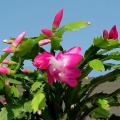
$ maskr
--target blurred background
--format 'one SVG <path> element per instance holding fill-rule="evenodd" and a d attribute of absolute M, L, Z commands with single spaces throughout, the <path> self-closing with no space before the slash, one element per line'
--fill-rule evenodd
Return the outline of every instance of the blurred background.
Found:
<path fill-rule="evenodd" d="M 82 54 L 84 53 L 86 49 L 90 46 L 94 37 L 99 36 L 101 35 L 104 28 L 109 29 L 115 24 L 117 25 L 118 31 L 120 31 L 120 11 L 119 13 L 120 0 L 68 0 L 10 0 L 12 1 L 4 0 L 0 0 L 0 54 L 2 53 L 2 49 L 6 46 L 2 42 L 3 39 L 8 39 L 11 37 L 15 37 L 20 33 L 24 31 L 28 32 L 27 33 L 27 36 L 31 37 L 36 36 L 39 34 L 41 29 L 46 27 L 51 28 L 52 24 L 52 22 L 57 11 L 62 8 L 64 9 L 64 16 L 62 21 L 61 26 L 69 22 L 72 22 L 82 20 L 89 21 L 92 23 L 89 27 L 81 29 L 78 31 L 72 32 L 68 32 L 64 34 L 64 39 L 62 43 L 63 47 L 66 49 L 68 49 L 72 47 L 77 45 L 81 46 L 82 50 Z M 93 72 L 91 75 L 99 75 L 100 73 Z M 25 66 L 29 67 L 28 65 Z"/>

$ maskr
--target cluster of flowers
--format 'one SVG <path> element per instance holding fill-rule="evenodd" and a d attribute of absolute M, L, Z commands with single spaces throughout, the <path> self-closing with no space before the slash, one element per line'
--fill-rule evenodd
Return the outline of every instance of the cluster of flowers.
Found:
<path fill-rule="evenodd" d="M 77 79 L 80 75 L 80 71 L 77 67 L 78 63 L 82 60 L 82 56 L 80 53 L 81 49 L 79 46 L 75 46 L 77 47 L 74 47 L 64 53 L 63 53 L 60 51 L 57 56 L 54 56 L 52 53 L 48 52 L 44 52 L 36 56 L 33 61 L 33 64 L 36 68 L 46 70 L 48 78 L 48 83 L 51 84 L 56 81 L 65 83 L 71 87 L 76 87 L 77 83 Z M 14 40 L 3 40 L 4 43 L 11 44 L 11 46 L 4 49 L 2 50 L 5 52 L 9 54 L 15 52 L 16 49 L 20 44 L 24 38 L 26 34 L 26 32 L 24 32 L 17 36 L 18 37 Z M 51 30 L 47 28 L 45 28 L 40 31 L 46 36 L 47 39 L 40 40 L 38 44 L 41 46 L 45 45 L 51 42 L 51 38 L 54 36 L 54 32 Z M 109 32 L 105 29 L 103 32 L 103 38 L 106 39 L 118 39 L 118 33 L 115 25 L 114 25 Z M 6 60 L 3 60 L 2 64 L 0 67 L 0 73 L 3 74 L 7 74 L 5 75 L 12 73 L 13 71 L 2 65 L 5 64 L 17 64 L 13 61 L 9 60 L 5 59 Z M 55 29 L 59 28 L 63 15 L 63 9 L 59 10 L 54 19 L 52 26 Z M 30 70 L 26 68 L 21 70 L 24 72 L 29 74 Z"/>
<path fill-rule="evenodd" d="M 82 60 L 82 56 L 80 54 L 81 48 L 77 46 L 78 47 L 74 47 L 67 51 L 68 52 L 63 53 L 60 51 L 58 55 L 55 57 L 52 53 L 48 52 L 44 52 L 40 54 L 39 54 L 34 58 L 33 65 L 39 69 L 43 69 L 46 70 L 48 77 L 48 83 L 51 84 L 55 81 L 63 82 L 67 84 L 72 87 L 75 87 L 77 84 L 77 78 L 80 74 L 80 70 L 77 67 L 78 63 Z M 20 44 L 24 38 L 26 34 L 26 32 L 24 32 L 17 36 L 18 37 L 14 40 L 4 40 L 2 41 L 8 44 L 11 44 L 11 46 L 4 49 L 3 51 L 9 54 L 15 52 L 16 49 Z M 47 39 L 40 40 L 38 44 L 41 46 L 45 45 L 51 42 L 51 38 L 54 36 L 54 32 L 51 30 L 47 28 L 45 28 L 40 31 L 45 35 Z M 55 29 L 59 28 L 59 26 L 61 22 L 63 15 L 63 9 L 59 10 L 54 19 L 52 26 Z M 9 74 L 13 71 L 6 67 L 2 66 L 0 66 L 0 73 L 3 74 Z M 2 64 L 15 64 L 15 62 L 10 60 L 5 60 L 7 59 L 3 60 Z M 21 70 L 26 73 L 29 73 L 30 70 L 25 68 L 25 69 Z"/>

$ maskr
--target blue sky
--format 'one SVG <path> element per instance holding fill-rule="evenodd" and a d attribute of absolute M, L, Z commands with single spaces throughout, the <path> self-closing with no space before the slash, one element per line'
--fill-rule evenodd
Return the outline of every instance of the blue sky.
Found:
<path fill-rule="evenodd" d="M 64 34 L 64 40 L 61 44 L 65 47 L 63 48 L 69 49 L 70 47 L 78 45 L 82 47 L 83 51 L 82 54 L 92 42 L 92 39 L 96 36 L 97 36 L 101 35 L 104 28 L 110 29 L 112 25 L 116 24 L 119 31 L 120 31 L 120 7 L 119 9 L 120 4 L 120 0 L 0 0 L 0 49 L 1 51 L 4 47 L 2 43 L 2 39 L 6 39 L 12 37 L 14 37 L 20 33 L 24 31 L 27 31 L 27 36 L 36 36 L 40 33 L 40 29 L 44 28 L 45 27 L 51 28 L 51 25 L 54 17 L 57 11 L 62 8 L 64 9 L 64 16 L 61 25 L 63 25 L 69 22 L 75 22 L 73 21 L 83 20 L 90 21 L 92 24 L 88 27 L 75 32 L 68 32 Z"/>

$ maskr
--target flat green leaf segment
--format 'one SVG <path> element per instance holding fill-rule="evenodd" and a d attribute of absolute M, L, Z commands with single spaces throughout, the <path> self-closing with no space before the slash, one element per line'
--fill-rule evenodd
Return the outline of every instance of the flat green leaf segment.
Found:
<path fill-rule="evenodd" d="M 55 32 L 55 35 L 59 37 L 62 37 L 63 33 L 69 31 L 75 31 L 88 26 L 90 25 L 90 22 L 84 21 L 78 21 L 76 22 L 72 22 L 65 25 L 59 29 Z"/>
<path fill-rule="evenodd" d="M 3 107 L 0 112 L 0 120 L 8 120 L 7 114 L 9 113 L 7 112 L 6 108 Z"/>
<path fill-rule="evenodd" d="M 97 119 L 101 118 L 106 119 L 109 117 L 109 112 L 107 110 L 100 108 L 96 108 L 91 114 L 92 117 Z"/>
<path fill-rule="evenodd" d="M 114 51 L 116 52 L 113 52 L 107 55 L 108 56 L 104 59 L 111 59 L 116 60 L 120 60 L 120 52 L 118 51 Z"/>
<path fill-rule="evenodd" d="M 103 64 L 101 60 L 95 59 L 89 62 L 89 66 L 94 70 L 99 71 L 104 71 L 105 69 Z"/>
<path fill-rule="evenodd" d="M 101 37 L 94 38 L 94 42 L 93 40 L 94 45 L 103 49 L 111 49 L 119 47 L 120 44 L 118 40 L 111 39 L 107 40 L 106 40 Z"/>
<path fill-rule="evenodd" d="M 97 101 L 99 105 L 102 109 L 109 110 L 110 108 L 110 107 L 107 100 L 105 99 L 98 99 L 98 101 Z"/>
<path fill-rule="evenodd" d="M 46 102 L 44 101 L 46 101 L 44 93 L 42 91 L 38 91 L 35 95 L 33 99 L 31 104 L 32 106 L 33 111 L 35 112 L 39 110 L 40 109 L 44 109 L 46 104 Z"/>
<path fill-rule="evenodd" d="M 66 31 L 72 31 L 79 30 L 81 28 L 86 27 L 91 24 L 90 23 L 90 22 L 83 21 L 79 21 L 77 22 L 72 22 L 65 25 L 64 28 Z"/>

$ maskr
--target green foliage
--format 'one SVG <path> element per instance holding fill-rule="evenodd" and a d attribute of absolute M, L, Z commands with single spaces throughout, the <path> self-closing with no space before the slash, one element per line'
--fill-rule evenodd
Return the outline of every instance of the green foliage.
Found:
<path fill-rule="evenodd" d="M 34 44 L 33 40 L 32 39 L 28 39 L 24 41 L 23 41 L 19 47 L 15 52 L 14 55 L 17 57 L 22 57 L 30 53 L 30 51 L 31 51 Z"/>
<path fill-rule="evenodd" d="M 94 42 L 93 40 L 94 45 L 103 49 L 111 49 L 119 47 L 119 41 L 118 40 L 114 40 L 112 39 L 106 40 L 101 37 L 94 38 Z"/>
<path fill-rule="evenodd" d="M 91 24 L 89 23 L 91 22 L 82 21 L 78 21 L 76 22 L 72 22 L 65 25 L 59 29 L 55 32 L 55 35 L 61 38 L 64 32 L 69 31 L 73 31 L 78 30 L 82 28 L 86 27 Z"/>
<path fill-rule="evenodd" d="M 119 53 L 120 44 L 119 40 L 109 39 L 104 39 L 102 36 L 94 38 L 92 45 L 86 50 L 82 60 L 77 67 L 81 73 L 77 79 L 77 72 L 74 76 L 70 76 L 73 70 L 74 72 L 74 67 L 67 66 L 67 70 L 61 68 L 61 60 L 55 63 L 55 66 L 60 63 L 57 68 L 63 72 L 63 81 L 59 82 L 58 83 L 59 79 L 55 80 L 53 84 L 51 85 L 48 84 L 48 73 L 45 72 L 48 70 L 41 69 L 41 70 L 34 68 L 30 65 L 25 65 L 27 59 L 30 63 L 34 63 L 34 58 L 39 54 L 46 51 L 42 46 L 38 45 L 38 41 L 45 39 L 50 39 L 51 43 L 51 47 L 50 51 L 52 55 L 56 55 L 60 51 L 65 52 L 64 48 L 61 46 L 61 42 L 63 39 L 63 33 L 69 31 L 74 31 L 89 25 L 90 22 L 82 21 L 75 22 L 69 23 L 60 28 L 52 28 L 53 35 L 52 37 L 48 37 L 43 34 L 41 34 L 35 37 L 25 37 L 18 47 L 14 47 L 15 49 L 15 53 L 5 53 L 1 55 L 0 62 L 0 109 L 1 107 L 0 116 L 0 120 L 34 120 L 36 119 L 41 120 L 45 119 L 46 120 L 76 120 L 79 118 L 82 120 L 84 120 L 87 115 L 91 116 L 91 118 L 102 119 L 109 119 L 110 117 L 109 111 L 108 111 L 110 107 L 115 106 L 120 106 L 120 102 L 119 97 L 120 93 L 120 89 L 115 90 L 111 93 L 104 93 L 104 91 L 99 93 L 94 93 L 97 87 L 101 84 L 109 81 L 110 82 L 115 81 L 119 82 L 120 78 L 120 63 L 119 65 L 120 57 L 120 51 Z M 101 71 L 106 71 L 109 72 L 97 77 L 88 77 L 92 70 Z M 78 83 L 78 84 L 75 88 L 71 88 L 68 84 L 63 84 L 71 82 L 71 85 L 74 77 Z M 2 61 L 7 58 L 17 63 L 15 64 L 3 64 Z M 21 69 L 25 68 L 25 66 L 29 66 L 32 72 L 24 73 Z M 1 67 L 5 67 L 10 69 L 10 73 L 6 74 L 2 73 L 3 68 Z M 56 73 L 54 78 L 59 78 L 60 73 Z M 44 55 L 43 60 L 38 62 L 42 63 L 44 59 L 50 61 Z M 51 63 L 48 63 L 48 68 L 51 67 Z M 69 58 L 64 61 L 69 63 Z M 52 73 L 52 68 L 48 71 Z M 111 61 L 116 59 L 116 62 Z M 13 47 L 13 44 L 9 45 Z M 72 71 L 68 71 L 70 68 Z M 51 79 L 52 82 L 52 76 Z"/>
<path fill-rule="evenodd" d="M 79 21 L 77 22 L 73 22 L 69 23 L 64 26 L 63 26 L 66 32 L 67 31 L 74 31 L 87 26 L 90 25 L 90 22 L 83 21 Z"/>
<path fill-rule="evenodd" d="M 36 91 L 40 86 L 41 88 L 42 82 L 38 81 L 37 81 L 31 86 L 31 91 Z"/>
<path fill-rule="evenodd" d="M 34 97 L 31 103 L 33 111 L 36 112 L 39 110 L 44 109 L 46 105 L 45 93 L 44 95 L 43 91 L 39 90 L 34 96 Z"/>
<path fill-rule="evenodd" d="M 19 98 L 20 96 L 20 94 L 18 90 L 15 86 L 11 86 L 11 94 L 13 94 L 13 96 Z"/>
<path fill-rule="evenodd" d="M 107 110 L 100 108 L 96 108 L 91 114 L 92 117 L 98 119 L 107 119 L 109 116 L 109 112 Z"/>
<path fill-rule="evenodd" d="M 3 107 L 2 109 L 1 107 L 0 116 L 0 120 L 8 120 L 7 117 L 8 119 L 7 115 L 8 113 L 5 107 Z"/>
<path fill-rule="evenodd" d="M 109 54 L 105 57 L 106 60 L 109 59 L 107 60 L 111 59 L 116 60 L 120 60 L 120 52 L 118 51 L 114 52 L 113 52 Z"/>
<path fill-rule="evenodd" d="M 105 69 L 103 64 L 101 60 L 95 59 L 91 61 L 90 60 L 89 65 L 92 69 L 93 67 L 93 70 L 100 71 L 104 71 Z"/>
<path fill-rule="evenodd" d="M 59 50 L 60 49 L 60 45 L 61 39 L 56 37 L 57 38 L 52 38 L 51 43 L 51 48 L 54 50 Z"/>
<path fill-rule="evenodd" d="M 107 100 L 105 99 L 103 99 L 99 98 L 97 102 L 100 106 L 102 109 L 109 110 L 110 108 L 108 107 L 110 107 Z"/>

